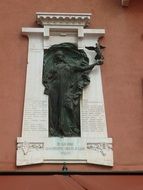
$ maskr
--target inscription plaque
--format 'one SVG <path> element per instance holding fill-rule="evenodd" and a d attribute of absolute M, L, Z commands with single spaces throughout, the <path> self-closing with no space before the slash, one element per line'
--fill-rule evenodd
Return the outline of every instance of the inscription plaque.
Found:
<path fill-rule="evenodd" d="M 25 95 L 22 130 L 22 136 L 17 138 L 17 166 L 44 163 L 74 163 L 97 164 L 109 166 L 113 166 L 113 160 L 112 139 L 108 137 L 104 104 L 100 66 L 103 62 L 104 57 L 101 50 L 105 48 L 99 44 L 99 38 L 103 36 L 106 30 L 102 29 L 88 29 L 84 27 L 88 25 L 91 14 L 80 13 L 76 14 L 72 13 L 37 13 L 37 22 L 43 27 L 33 28 L 23 28 L 24 35 L 27 35 L 29 39 L 28 52 L 28 58 Z M 51 124 L 54 120 L 50 118 L 53 117 L 53 112 L 58 128 L 60 129 L 57 134 Z M 67 50 L 64 44 L 65 44 L 73 48 Z M 56 46 L 51 55 L 47 53 Z M 46 62 L 46 71 L 42 61 Z M 58 60 L 55 65 L 54 61 L 58 56 Z M 71 78 L 66 78 L 67 74 Z M 87 84 L 82 84 L 84 80 Z M 59 55 L 58 51 L 63 53 Z M 60 109 L 54 112 L 52 111 L 57 109 Z M 59 80 L 55 80 L 58 78 L 62 78 Z M 78 87 L 78 91 L 75 87 Z M 56 102 L 57 99 L 59 103 Z"/>

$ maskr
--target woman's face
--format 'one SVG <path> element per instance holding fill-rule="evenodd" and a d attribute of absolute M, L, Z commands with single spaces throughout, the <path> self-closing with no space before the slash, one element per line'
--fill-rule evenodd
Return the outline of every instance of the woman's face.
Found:
<path fill-rule="evenodd" d="M 57 61 L 59 61 L 59 62 L 56 62 L 58 63 L 56 64 L 60 63 L 61 60 L 62 62 L 64 59 L 64 55 L 62 51 L 59 51 L 55 53 L 55 57 L 56 61 Z"/>

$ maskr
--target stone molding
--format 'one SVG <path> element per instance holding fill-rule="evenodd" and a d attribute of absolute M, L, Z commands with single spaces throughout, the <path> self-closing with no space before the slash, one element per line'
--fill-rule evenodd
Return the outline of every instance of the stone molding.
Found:
<path fill-rule="evenodd" d="M 122 0 L 122 6 L 129 6 L 130 0 Z"/>
<path fill-rule="evenodd" d="M 89 24 L 89 22 L 91 15 L 90 13 L 50 13 L 42 12 L 38 12 L 36 13 L 37 23 L 43 26 L 47 25 L 48 26 L 53 26 L 51 25 L 58 26 L 78 26 L 87 27 Z"/>

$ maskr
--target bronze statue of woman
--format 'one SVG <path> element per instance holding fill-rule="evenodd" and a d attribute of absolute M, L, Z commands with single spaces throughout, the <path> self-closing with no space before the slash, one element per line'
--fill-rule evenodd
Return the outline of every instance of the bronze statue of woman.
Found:
<path fill-rule="evenodd" d="M 43 84 L 45 87 L 44 93 L 49 96 L 49 137 L 80 137 L 80 97 L 82 93 L 83 88 L 88 85 L 90 81 L 88 76 L 89 72 L 93 69 L 95 65 L 99 65 L 102 63 L 99 61 L 95 61 L 97 62 L 89 66 L 89 60 L 86 54 L 83 50 L 77 50 L 77 46 L 71 43 L 63 43 L 58 45 L 54 45 L 45 51 L 44 55 L 43 76 Z"/>

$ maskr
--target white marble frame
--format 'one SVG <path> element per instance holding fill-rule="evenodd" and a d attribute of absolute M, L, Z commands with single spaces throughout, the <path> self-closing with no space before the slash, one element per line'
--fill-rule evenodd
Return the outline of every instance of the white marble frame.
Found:
<path fill-rule="evenodd" d="M 26 83 L 25 97 L 23 121 L 22 132 L 22 137 L 17 139 L 18 146 L 17 155 L 17 166 L 39 163 L 50 163 L 57 162 L 59 163 L 65 161 L 75 163 L 90 163 L 107 165 L 112 166 L 113 164 L 113 156 L 111 148 L 112 143 L 112 139 L 108 138 L 105 113 L 100 67 L 96 67 L 90 74 L 91 81 L 89 86 L 83 91 L 83 95 L 81 101 L 81 138 L 48 138 L 48 97 L 43 94 L 44 88 L 42 84 L 43 53 L 45 49 L 49 48 L 51 45 L 66 42 L 77 43 L 79 49 L 84 49 L 86 52 L 90 60 L 91 65 L 94 61 L 94 53 L 85 49 L 85 46 L 94 46 L 96 41 L 105 34 L 105 29 L 84 29 L 84 25 L 87 25 L 90 18 L 90 14 L 76 14 L 74 19 L 68 19 L 68 14 L 59 16 L 56 14 L 52 14 L 48 15 L 43 23 L 43 28 L 22 28 L 22 33 L 28 36 L 29 40 L 28 51 L 28 59 Z M 55 16 L 57 16 L 57 20 L 49 24 L 49 18 L 55 20 Z M 68 20 L 67 24 L 63 24 L 64 18 Z M 68 154 L 63 156 L 66 152 L 67 149 L 71 149 Z M 87 148 L 87 144 L 91 144 L 92 149 Z M 43 14 L 37 13 L 37 19 Z M 90 116 L 94 109 L 95 115 Z M 94 121 L 95 127 L 91 127 L 90 124 L 93 125 Z M 69 15 L 69 17 L 74 17 L 74 14 Z M 110 146 L 100 146 L 105 144 Z M 90 119 L 95 120 L 91 123 Z M 106 154 L 100 154 L 105 151 Z M 73 25 L 69 22 L 72 20 Z M 76 144 L 80 145 L 75 148 Z M 63 150 L 59 153 L 60 148 Z M 62 25 L 58 25 L 61 21 Z M 101 148 L 104 151 L 100 152 Z M 87 123 L 87 116 L 89 120 Z M 46 13 L 43 13 L 45 17 Z M 80 21 L 82 16 L 82 22 Z M 46 20 L 47 24 L 44 24 Z M 64 147 L 61 147 L 62 143 Z M 92 155 L 92 158 L 89 156 Z"/>

